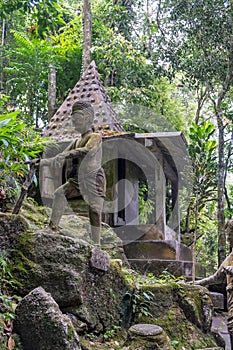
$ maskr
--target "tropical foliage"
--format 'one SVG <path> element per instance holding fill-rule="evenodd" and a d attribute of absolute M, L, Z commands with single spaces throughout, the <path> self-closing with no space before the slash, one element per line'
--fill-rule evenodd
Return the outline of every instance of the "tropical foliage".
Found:
<path fill-rule="evenodd" d="M 19 111 L 12 112 L 0 115 L 0 143 L 1 147 L 0 158 L 0 206 L 2 211 L 7 211 L 8 206 L 12 206 L 13 202 L 21 184 L 28 170 L 29 166 L 30 160 L 39 156 L 47 143 L 47 140 L 41 138 L 39 133 L 32 129 L 28 129 L 25 123 L 21 120 Z M 7 99 L 4 95 L 2 98 L 2 107 L 6 103 Z"/>

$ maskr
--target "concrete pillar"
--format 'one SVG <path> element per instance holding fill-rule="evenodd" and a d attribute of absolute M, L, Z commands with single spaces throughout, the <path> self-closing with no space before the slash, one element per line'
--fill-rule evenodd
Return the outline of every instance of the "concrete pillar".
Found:
<path fill-rule="evenodd" d="M 155 197 L 156 215 L 156 224 L 159 230 L 160 229 L 165 235 L 166 221 L 166 181 L 162 165 L 163 163 L 161 159 L 160 165 L 156 170 L 156 177 L 155 175 L 156 183 L 156 193 Z M 166 240 L 166 235 L 165 238 Z"/>
<path fill-rule="evenodd" d="M 180 241 L 180 217 L 179 198 L 179 186 L 178 182 L 173 182 L 172 185 L 172 214 L 171 221 L 172 219 L 171 227 L 176 233 L 176 239 L 179 243 Z"/>

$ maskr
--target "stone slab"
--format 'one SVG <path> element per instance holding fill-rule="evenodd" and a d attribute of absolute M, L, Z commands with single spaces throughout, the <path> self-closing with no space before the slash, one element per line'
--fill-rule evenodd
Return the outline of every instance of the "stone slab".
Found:
<path fill-rule="evenodd" d="M 220 293 L 214 292 L 210 292 L 210 296 L 212 300 L 213 304 L 213 305 L 215 309 L 224 310 L 224 295 Z"/>
<path fill-rule="evenodd" d="M 191 280 L 192 276 L 192 262 L 188 261 L 167 260 L 153 259 L 127 259 L 131 267 L 144 274 L 145 273 L 152 272 L 156 276 L 161 275 L 165 270 L 177 277 L 183 276 Z M 196 264 L 195 266 L 196 274 L 196 278 L 205 277 L 205 270 L 200 264 Z"/>
<path fill-rule="evenodd" d="M 155 336 L 162 333 L 163 331 L 163 329 L 159 326 L 151 324 L 138 324 L 131 326 L 129 329 L 129 334 L 133 334 L 135 336 Z"/>
<path fill-rule="evenodd" d="M 131 242 L 132 242 L 143 239 L 143 235 L 144 236 L 149 232 L 157 226 L 154 224 L 137 224 L 135 225 L 125 225 L 117 228 L 117 233 L 124 243 Z M 153 239 L 156 240 L 160 240 L 164 239 L 164 234 L 162 238 L 157 231 L 157 238 L 156 235 L 156 231 L 158 230 L 155 230 L 155 235 Z"/>
<path fill-rule="evenodd" d="M 184 245 L 177 241 L 171 240 L 151 240 L 149 241 L 144 241 L 124 242 L 124 250 L 126 255 L 128 259 L 154 259 L 173 260 L 192 261 L 192 250 Z"/>

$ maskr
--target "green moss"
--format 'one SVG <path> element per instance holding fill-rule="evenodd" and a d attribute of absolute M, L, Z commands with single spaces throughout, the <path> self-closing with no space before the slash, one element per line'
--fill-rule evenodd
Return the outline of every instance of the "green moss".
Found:
<path fill-rule="evenodd" d="M 35 247 L 33 234 L 28 232 L 24 232 L 19 235 L 18 241 L 11 255 L 11 262 L 12 260 L 11 269 L 13 274 L 21 285 L 23 287 L 19 289 L 28 292 L 32 289 L 33 284 L 36 286 L 36 281 L 34 284 L 33 282 L 36 278 L 41 269 L 40 265 L 31 260 L 30 255 L 32 258 Z M 30 280 L 29 278 L 30 275 Z"/>
<path fill-rule="evenodd" d="M 19 292 L 24 294 L 30 291 L 33 287 L 34 284 L 35 288 L 37 286 L 36 281 L 36 277 L 41 269 L 39 265 L 30 260 L 23 255 L 20 251 L 17 258 L 14 258 L 14 264 L 11 268 L 13 272 L 13 273 L 20 285 Z M 30 275 L 30 280 L 29 278 Z"/>
<path fill-rule="evenodd" d="M 35 227 L 42 228 L 47 222 L 48 224 L 49 219 L 48 215 L 44 207 L 38 206 L 38 205 L 33 199 L 29 198 L 27 198 L 23 203 L 23 205 L 21 209 L 21 212 L 27 222 L 32 228 L 37 228 Z"/>
<path fill-rule="evenodd" d="M 67 337 L 69 342 L 72 342 L 74 339 L 74 330 L 73 325 L 70 325 L 68 328 L 68 332 Z"/>
<path fill-rule="evenodd" d="M 181 285 L 173 284 L 169 283 L 161 285 L 157 283 L 155 285 L 147 286 L 140 286 L 140 293 L 146 292 L 147 293 L 152 292 L 155 297 L 151 301 L 149 309 L 150 315 L 135 313 L 134 323 L 144 323 L 155 324 L 161 326 L 176 345 L 176 349 L 181 350 L 183 346 L 187 350 L 215 346 L 216 345 L 211 335 L 204 334 L 201 329 L 197 327 L 197 324 L 200 328 L 202 324 L 201 314 L 202 314 L 201 304 L 206 301 L 204 291 L 200 298 L 200 291 L 195 289 L 194 291 L 195 295 L 193 299 L 192 295 L 192 291 L 191 287 L 186 288 Z M 204 302 L 202 299 L 203 296 Z"/>

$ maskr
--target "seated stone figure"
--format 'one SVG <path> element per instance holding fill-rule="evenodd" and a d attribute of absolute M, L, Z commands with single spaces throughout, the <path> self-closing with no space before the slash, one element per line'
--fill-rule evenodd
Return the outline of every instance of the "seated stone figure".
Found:
<path fill-rule="evenodd" d="M 76 102 L 72 108 L 72 122 L 76 130 L 81 133 L 81 139 L 75 140 L 61 153 L 52 158 L 42 160 L 42 165 L 51 162 L 52 166 L 65 167 L 66 182 L 55 190 L 53 202 L 51 218 L 49 226 L 52 230 L 57 230 L 60 220 L 65 208 L 67 199 L 79 197 L 84 199 L 88 203 L 89 209 L 89 215 L 91 227 L 91 238 L 96 244 L 100 244 L 101 216 L 106 187 L 105 174 L 101 166 L 102 154 L 102 137 L 100 133 L 94 132 L 93 127 L 94 111 L 89 103 Z"/>
<path fill-rule="evenodd" d="M 227 324 L 228 328 L 228 331 L 230 335 L 231 343 L 231 349 L 233 349 L 233 250 L 226 258 L 215 273 L 212 276 L 193 282 L 200 285 L 205 286 L 216 284 L 226 283 L 227 298 L 228 318 Z M 227 238 L 231 249 L 233 246 L 233 220 L 229 220 L 226 225 Z"/>

